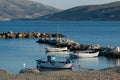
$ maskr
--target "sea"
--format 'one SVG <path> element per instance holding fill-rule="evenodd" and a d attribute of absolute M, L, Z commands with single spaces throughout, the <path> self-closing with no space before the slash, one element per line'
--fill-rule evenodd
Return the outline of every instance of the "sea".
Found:
<path fill-rule="evenodd" d="M 120 46 L 120 22 L 118 21 L 0 21 L 0 33 L 11 31 L 16 32 L 31 32 L 50 33 L 61 33 L 67 36 L 66 39 L 70 39 L 80 43 L 81 44 L 97 44 L 103 47 L 110 46 L 115 47 Z M 45 47 L 49 45 L 35 43 L 38 39 L 36 38 L 34 39 L 0 39 L 0 69 L 6 70 L 11 72 L 12 73 L 16 74 L 19 73 L 20 70 L 24 68 L 36 68 L 36 60 L 41 59 L 46 59 L 46 56 L 50 53 L 46 53 L 45 51 Z M 83 68 L 86 69 L 91 69 L 98 70 L 111 67 L 118 66 L 120 65 L 120 59 L 109 58 L 102 56 L 98 56 L 100 57 L 90 58 L 84 58 L 74 59 L 74 65 L 72 69 L 73 71 L 77 71 L 80 70 L 79 65 Z M 67 54 L 71 53 L 72 52 L 67 52 Z M 63 53 L 62 56 L 64 55 Z"/>

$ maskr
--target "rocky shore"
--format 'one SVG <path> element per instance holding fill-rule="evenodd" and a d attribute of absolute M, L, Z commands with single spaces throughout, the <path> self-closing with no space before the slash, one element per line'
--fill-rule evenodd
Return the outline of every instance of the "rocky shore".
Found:
<path fill-rule="evenodd" d="M 89 45 L 81 44 L 72 40 L 68 39 L 63 39 L 61 38 L 57 39 L 45 38 L 41 38 L 36 42 L 38 43 L 47 44 L 57 47 L 66 47 L 70 50 L 68 51 L 73 51 L 73 52 L 81 50 L 90 50 L 88 49 L 98 51 L 101 53 L 98 55 L 106 56 L 107 57 L 120 58 L 120 47 L 103 47 L 97 44 L 93 44 Z"/>
<path fill-rule="evenodd" d="M 59 37 L 67 37 L 65 35 L 57 33 L 53 34 L 49 33 L 45 33 L 33 32 L 20 32 L 16 33 L 12 31 L 8 31 L 10 32 L 5 32 L 0 34 L 0 39 L 7 39 L 20 38 L 46 38 Z"/>
<path fill-rule="evenodd" d="M 9 71 L 3 70 L 0 69 L 0 74 L 11 74 Z"/>
<path fill-rule="evenodd" d="M 8 31 L 10 32 L 4 32 L 0 34 L 0 39 L 6 39 L 21 38 L 38 38 L 40 39 L 36 42 L 41 43 L 47 44 L 57 47 L 63 47 L 67 46 L 70 51 L 85 50 L 90 49 L 95 50 L 100 52 L 99 56 L 100 55 L 101 55 L 109 57 L 120 58 L 120 47 L 109 47 L 111 46 L 107 47 L 103 47 L 97 44 L 85 45 L 87 44 L 81 44 L 72 40 L 68 39 L 64 40 L 66 39 L 61 39 L 62 37 L 66 37 L 65 35 L 58 33 L 53 34 L 49 33 L 45 33 L 33 32 L 18 32 L 16 33 L 12 31 Z M 59 38 L 57 39 L 52 39 L 54 38 Z"/>
<path fill-rule="evenodd" d="M 0 80 L 120 80 L 120 75 L 119 77 L 120 73 L 120 67 L 112 67 L 114 68 L 110 68 L 101 70 L 94 70 L 78 71 L 72 71 L 68 70 L 58 71 L 42 72 L 38 73 L 31 73 L 15 74 L 0 74 Z"/>

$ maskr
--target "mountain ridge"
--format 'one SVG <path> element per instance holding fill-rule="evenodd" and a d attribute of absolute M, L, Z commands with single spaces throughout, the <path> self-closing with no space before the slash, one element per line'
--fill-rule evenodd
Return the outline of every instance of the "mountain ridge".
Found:
<path fill-rule="evenodd" d="M 60 12 L 56 13 L 52 15 L 46 15 L 39 18 L 34 19 L 34 20 L 38 20 L 51 21 L 119 21 L 120 19 L 120 14 L 119 16 L 120 12 L 120 1 L 116 1 L 118 2 L 106 3 L 108 4 L 94 5 L 87 5 L 74 7 Z"/>
<path fill-rule="evenodd" d="M 43 5 L 43 4 L 28 0 L 0 0 L 0 20 L 8 20 L 21 19 L 25 19 L 23 18 L 28 19 L 35 18 L 45 15 L 55 13 L 61 11 L 61 10 L 47 5 Z"/>

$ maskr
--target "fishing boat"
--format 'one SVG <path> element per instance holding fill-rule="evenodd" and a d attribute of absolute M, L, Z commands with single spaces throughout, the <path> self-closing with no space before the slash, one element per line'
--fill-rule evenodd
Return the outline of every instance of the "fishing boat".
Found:
<path fill-rule="evenodd" d="M 48 69 L 71 69 L 73 64 L 72 61 L 71 63 L 69 59 L 66 59 L 66 61 L 55 61 L 55 56 L 52 56 L 48 55 L 47 57 L 47 61 L 41 60 L 37 60 L 37 69 L 45 68 Z"/>
<path fill-rule="evenodd" d="M 96 57 L 99 55 L 99 51 L 95 52 L 91 50 L 88 50 L 84 51 L 80 51 L 76 53 L 72 54 L 69 55 L 72 56 L 80 58 L 83 58 Z"/>
<path fill-rule="evenodd" d="M 56 52 L 67 51 L 69 49 L 67 47 L 57 48 L 52 48 L 48 47 L 44 49 L 46 49 L 46 52 Z"/>

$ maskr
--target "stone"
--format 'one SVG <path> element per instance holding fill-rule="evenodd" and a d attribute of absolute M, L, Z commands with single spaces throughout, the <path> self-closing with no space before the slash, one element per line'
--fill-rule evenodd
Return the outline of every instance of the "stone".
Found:
<path fill-rule="evenodd" d="M 89 49 L 100 49 L 101 47 L 101 46 L 97 44 L 95 45 L 91 44 L 89 47 Z"/>
<path fill-rule="evenodd" d="M 33 34 L 35 38 L 39 38 L 41 34 L 38 32 Z"/>
<path fill-rule="evenodd" d="M 30 32 L 24 37 L 29 38 L 34 38 L 34 34 L 33 36 L 34 33 L 30 33 Z M 25 34 L 25 33 L 24 32 L 24 34 Z"/>
<path fill-rule="evenodd" d="M 9 71 L 3 70 L 0 69 L 0 74 L 11 74 Z"/>
<path fill-rule="evenodd" d="M 120 51 L 120 47 L 116 47 L 111 51 L 114 53 L 119 53 Z"/>
<path fill-rule="evenodd" d="M 23 38 L 23 34 L 21 33 L 17 33 L 16 36 L 18 38 Z"/>
<path fill-rule="evenodd" d="M 0 40 L 2 37 L 2 35 L 0 35 Z"/>
<path fill-rule="evenodd" d="M 26 68 L 21 70 L 20 69 L 19 73 L 40 73 L 40 71 L 38 69 Z"/>

